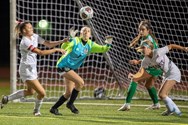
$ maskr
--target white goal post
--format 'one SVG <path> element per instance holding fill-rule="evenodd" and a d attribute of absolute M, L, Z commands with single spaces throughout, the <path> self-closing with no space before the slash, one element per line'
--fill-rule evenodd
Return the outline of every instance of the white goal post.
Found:
<path fill-rule="evenodd" d="M 11 89 L 13 93 L 15 90 L 25 88 L 25 85 L 22 83 L 18 73 L 18 67 L 20 59 L 19 46 L 20 39 L 15 40 L 13 33 L 13 24 L 14 20 L 26 20 L 31 22 L 35 26 L 42 19 L 48 20 L 51 25 L 51 31 L 45 34 L 41 34 L 44 39 L 49 40 L 57 40 L 62 39 L 68 36 L 68 29 L 74 26 L 75 28 L 80 30 L 82 26 L 87 25 L 91 26 L 93 33 L 93 40 L 97 40 L 102 45 L 106 35 L 111 35 L 114 37 L 113 46 L 107 54 L 91 54 L 85 61 L 82 67 L 78 69 L 78 74 L 84 79 L 85 83 L 83 90 L 79 93 L 79 98 L 93 98 L 93 93 L 95 88 L 101 87 L 105 88 L 107 98 L 125 98 L 128 86 L 130 81 L 127 77 L 129 72 L 136 73 L 139 67 L 139 66 L 130 65 L 128 61 L 132 59 L 139 59 L 139 54 L 133 49 L 128 47 L 129 43 L 137 34 L 137 29 L 139 22 L 143 19 L 147 19 L 151 21 L 153 31 L 155 35 L 159 40 L 159 46 L 161 47 L 169 44 L 170 43 L 175 43 L 184 46 L 188 46 L 188 22 L 187 18 L 188 14 L 188 0 L 159 0 L 155 1 L 145 0 L 15 0 L 10 0 L 11 7 L 10 8 L 11 26 L 10 35 L 11 39 L 10 43 L 11 73 Z M 56 99 L 64 93 L 65 87 L 63 78 L 59 76 L 55 67 L 57 59 L 61 56 L 57 53 L 47 56 L 38 56 L 38 74 L 40 82 L 44 87 L 47 93 L 46 100 Z M 168 54 L 171 60 L 180 68 L 182 75 L 182 79 L 181 83 L 177 83 L 170 94 L 174 99 L 183 100 L 188 100 L 188 54 L 180 51 L 173 51 Z M 79 7 L 86 5 L 93 7 L 94 13 L 94 17 L 89 21 L 82 21 L 79 15 Z M 143 84 L 140 84 L 136 93 L 135 98 L 144 99 L 148 99 L 149 97 L 147 92 Z M 158 90 L 161 83 L 161 78 L 159 78 L 155 85 Z M 39 29 L 34 27 L 36 32 L 40 33 Z M 38 46 L 42 49 L 48 49 L 43 46 Z"/>

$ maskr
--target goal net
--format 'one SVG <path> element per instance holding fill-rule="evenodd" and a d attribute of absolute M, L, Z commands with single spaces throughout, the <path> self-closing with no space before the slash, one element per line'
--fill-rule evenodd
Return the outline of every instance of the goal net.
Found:
<path fill-rule="evenodd" d="M 35 28 L 36 33 L 39 33 L 44 39 L 53 41 L 62 39 L 68 36 L 68 29 L 74 26 L 75 28 L 80 30 L 82 26 L 86 25 L 86 24 L 91 26 L 93 31 L 93 40 L 96 40 L 100 44 L 104 44 L 105 36 L 110 35 L 114 36 L 113 45 L 108 54 L 91 54 L 77 72 L 84 79 L 85 83 L 83 90 L 79 93 L 79 98 L 93 98 L 94 89 L 102 87 L 106 90 L 106 97 L 112 98 L 125 97 L 130 80 L 127 78 L 128 72 L 136 73 L 140 67 L 138 66 L 131 65 L 127 62 L 132 59 L 138 59 L 140 55 L 133 49 L 128 47 L 131 41 L 137 34 L 138 23 L 143 19 L 147 19 L 151 21 L 154 34 L 159 40 L 159 46 L 161 47 L 173 43 L 188 47 L 188 22 L 187 18 L 188 14 L 188 2 L 185 0 L 160 0 L 156 1 L 136 0 L 79 0 L 22 0 L 16 0 L 16 20 L 29 20 L 34 26 L 42 19 L 49 21 L 51 26 L 50 32 L 41 34 L 40 30 L 36 27 Z M 38 56 L 38 66 L 37 64 L 39 80 L 44 87 L 47 94 L 46 99 L 56 99 L 65 92 L 65 86 L 63 78 L 59 76 L 55 67 L 57 60 L 61 56 L 59 52 L 48 56 Z M 187 53 L 180 51 L 173 51 L 168 54 L 171 60 L 180 68 L 182 75 L 182 79 L 181 83 L 177 83 L 170 93 L 174 99 L 188 100 L 188 71 L 187 66 L 188 58 Z M 80 5 L 87 5 L 92 7 L 94 11 L 94 17 L 89 21 L 82 21 L 79 15 L 79 11 Z M 135 95 L 135 98 L 147 99 L 149 97 L 143 83 L 138 86 L 138 90 Z M 26 87 L 21 81 L 21 80 L 17 71 L 17 82 L 15 85 L 17 89 L 22 89 Z M 20 59 L 19 48 L 17 51 L 17 69 L 19 64 Z M 158 90 L 161 84 L 161 78 L 159 78 L 155 85 Z M 16 43 L 18 48 L 20 39 L 18 39 Z M 43 46 L 39 46 L 40 49 L 48 49 Z"/>

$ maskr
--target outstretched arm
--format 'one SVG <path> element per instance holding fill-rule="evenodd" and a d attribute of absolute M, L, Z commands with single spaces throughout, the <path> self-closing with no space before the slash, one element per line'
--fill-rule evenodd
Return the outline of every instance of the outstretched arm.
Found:
<path fill-rule="evenodd" d="M 42 44 L 50 48 L 52 48 L 65 42 L 68 42 L 69 39 L 67 38 L 62 39 L 64 40 L 56 41 L 46 41 Z"/>
<path fill-rule="evenodd" d="M 42 56 L 51 54 L 57 52 L 62 52 L 60 53 L 64 54 L 67 52 L 63 49 L 57 48 L 55 48 L 48 50 L 41 50 L 37 48 L 35 48 L 31 51 L 37 54 Z"/>
<path fill-rule="evenodd" d="M 174 49 L 182 50 L 188 52 L 188 47 L 184 47 L 179 45 L 174 44 L 170 44 L 169 46 L 168 44 L 168 48 L 169 50 Z"/>

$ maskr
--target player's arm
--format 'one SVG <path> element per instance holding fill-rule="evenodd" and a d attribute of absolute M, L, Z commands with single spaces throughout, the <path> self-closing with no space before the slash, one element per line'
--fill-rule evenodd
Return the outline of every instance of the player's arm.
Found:
<path fill-rule="evenodd" d="M 136 65 L 141 64 L 142 60 L 138 60 L 134 59 L 133 60 L 129 60 L 129 63 L 133 65 Z"/>
<path fill-rule="evenodd" d="M 51 54 L 57 52 L 62 52 L 60 53 L 64 54 L 67 52 L 63 49 L 58 48 L 54 48 L 49 50 L 41 50 L 37 48 L 33 48 L 31 51 L 37 54 L 42 56 Z"/>
<path fill-rule="evenodd" d="M 111 47 L 112 42 L 113 38 L 112 36 L 106 36 L 106 40 L 105 41 L 106 45 L 100 45 L 94 42 L 91 49 L 91 53 L 103 53 L 108 51 Z"/>
<path fill-rule="evenodd" d="M 63 43 L 68 42 L 69 39 L 67 38 L 62 39 L 64 40 L 54 41 L 46 41 L 42 44 L 50 48 L 52 48 Z"/>
<path fill-rule="evenodd" d="M 170 50 L 175 49 L 182 50 L 188 52 L 188 47 L 184 47 L 179 45 L 174 44 L 170 44 L 169 46 L 168 44 L 168 49 Z"/>

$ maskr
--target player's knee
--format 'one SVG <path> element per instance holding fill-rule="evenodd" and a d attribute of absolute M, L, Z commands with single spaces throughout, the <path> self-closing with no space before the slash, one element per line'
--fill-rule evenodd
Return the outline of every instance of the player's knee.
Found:
<path fill-rule="evenodd" d="M 160 99 L 164 99 L 166 96 L 166 94 L 161 92 L 160 91 L 158 95 Z"/>
<path fill-rule="evenodd" d="M 152 88 L 152 85 L 150 84 L 145 84 L 145 87 L 148 89 Z"/>
<path fill-rule="evenodd" d="M 45 91 L 44 91 L 39 94 L 40 98 L 44 98 L 46 95 Z"/>
<path fill-rule="evenodd" d="M 76 86 L 81 89 L 81 87 L 82 89 L 84 85 L 84 81 L 82 79 L 81 82 L 80 80 Z"/>

